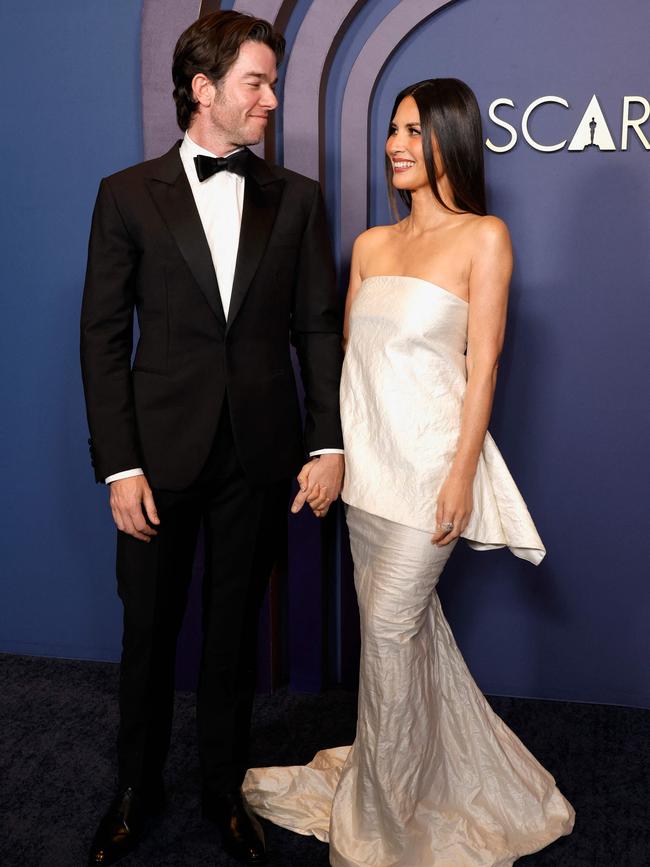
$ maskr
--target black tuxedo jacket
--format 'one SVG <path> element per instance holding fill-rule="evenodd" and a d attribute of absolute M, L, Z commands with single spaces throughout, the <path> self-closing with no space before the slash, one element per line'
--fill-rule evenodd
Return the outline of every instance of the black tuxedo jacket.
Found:
<path fill-rule="evenodd" d="M 250 155 L 250 171 L 246 178 L 241 233 L 229 314 L 225 319 L 209 248 L 176 144 L 166 155 L 119 172 L 101 182 L 93 217 L 81 321 L 81 356 L 93 463 L 97 480 L 126 469 L 142 466 L 153 488 L 183 490 L 197 478 L 211 448 L 223 402 L 227 395 L 236 449 L 248 478 L 262 484 L 289 477 L 299 468 L 308 450 L 342 447 L 338 398 L 341 361 L 340 317 L 332 259 L 320 189 L 314 181 Z M 289 344 L 296 346 L 305 394 L 304 436 Z M 139 337 L 133 358 L 133 311 L 138 317 Z"/>

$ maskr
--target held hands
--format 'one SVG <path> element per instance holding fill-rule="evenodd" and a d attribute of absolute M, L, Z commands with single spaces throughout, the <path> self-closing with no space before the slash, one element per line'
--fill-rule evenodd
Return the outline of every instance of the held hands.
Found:
<path fill-rule="evenodd" d="M 437 505 L 436 520 L 438 529 L 431 539 L 432 543 L 441 546 L 446 545 L 458 538 L 468 524 L 473 505 L 472 496 L 472 480 L 451 475 L 447 478 L 439 492 Z"/>
<path fill-rule="evenodd" d="M 326 515 L 330 506 L 339 496 L 343 480 L 344 470 L 344 459 L 342 454 L 324 454 L 314 458 L 304 465 L 297 478 L 300 490 L 295 498 L 290 511 L 295 514 L 301 510 L 306 501 L 316 516 L 320 518 Z"/>
<path fill-rule="evenodd" d="M 158 525 L 160 521 L 158 517 L 151 489 L 144 475 L 140 475 L 110 482 L 110 506 L 116 526 L 122 531 L 148 544 L 157 533 L 150 524 Z"/>

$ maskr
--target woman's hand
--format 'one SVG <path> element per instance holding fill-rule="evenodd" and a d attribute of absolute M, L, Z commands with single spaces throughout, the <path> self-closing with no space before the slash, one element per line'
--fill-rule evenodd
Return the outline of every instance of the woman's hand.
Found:
<path fill-rule="evenodd" d="M 444 482 L 438 496 L 436 518 L 437 530 L 432 539 L 432 543 L 441 546 L 446 545 L 458 538 L 468 524 L 473 505 L 472 492 L 473 480 L 451 473 Z"/>

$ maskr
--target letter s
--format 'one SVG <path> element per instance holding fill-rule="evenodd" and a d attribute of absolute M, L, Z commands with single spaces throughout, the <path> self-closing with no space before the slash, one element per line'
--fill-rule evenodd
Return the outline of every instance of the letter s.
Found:
<path fill-rule="evenodd" d="M 496 114 L 496 109 L 501 105 L 507 105 L 514 108 L 515 104 L 511 99 L 505 98 L 498 98 L 492 102 L 489 108 L 489 117 L 496 125 L 509 131 L 510 135 L 510 141 L 504 145 L 499 146 L 494 144 L 489 137 L 485 143 L 488 148 L 494 152 L 499 153 L 503 153 L 512 149 L 516 143 L 518 137 L 516 129 L 510 124 L 499 118 Z"/>

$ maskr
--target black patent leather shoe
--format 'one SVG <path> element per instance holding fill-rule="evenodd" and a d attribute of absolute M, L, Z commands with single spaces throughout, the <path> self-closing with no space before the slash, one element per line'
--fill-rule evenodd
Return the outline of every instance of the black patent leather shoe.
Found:
<path fill-rule="evenodd" d="M 244 864 L 255 865 L 267 863 L 264 835 L 261 825 L 250 809 L 240 789 L 212 799 L 210 804 L 204 807 L 204 816 L 216 824 L 220 833 L 223 849 L 233 858 Z"/>
<path fill-rule="evenodd" d="M 89 867 L 104 867 L 115 863 L 134 850 L 140 841 L 146 817 L 162 811 L 164 799 L 162 793 L 146 802 L 132 788 L 128 787 L 118 793 L 100 823 L 91 846 L 88 862 Z"/>

